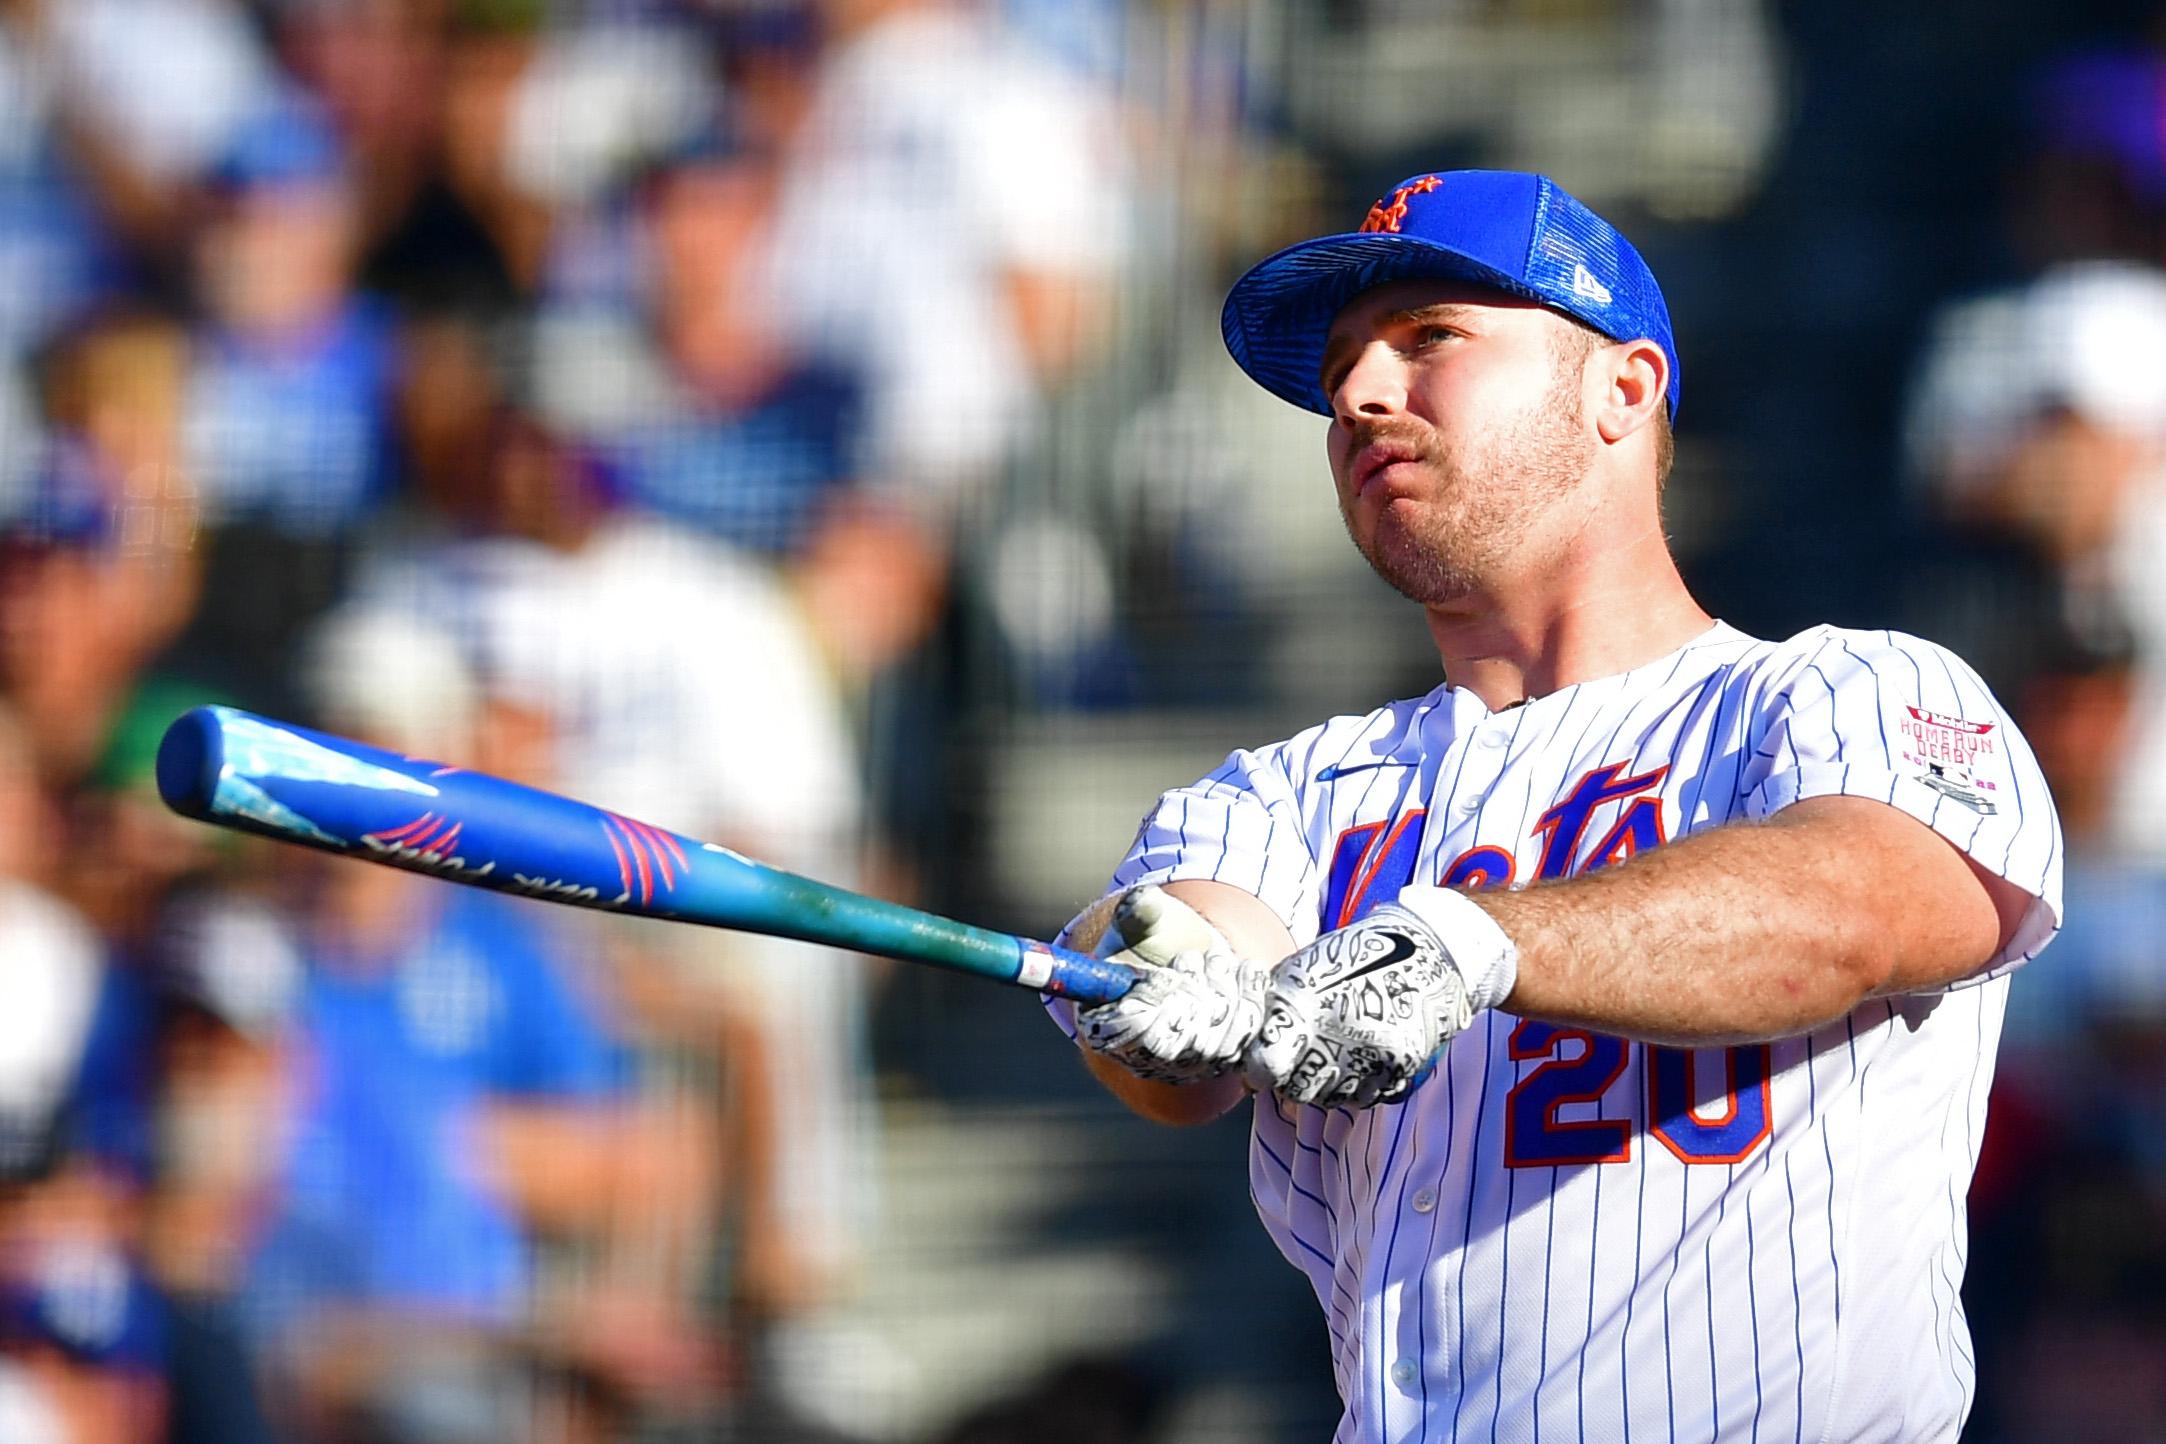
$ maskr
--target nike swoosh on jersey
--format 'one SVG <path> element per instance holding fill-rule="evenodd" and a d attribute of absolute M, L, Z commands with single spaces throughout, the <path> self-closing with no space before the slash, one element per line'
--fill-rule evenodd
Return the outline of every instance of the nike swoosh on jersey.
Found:
<path fill-rule="evenodd" d="M 1387 767 L 1416 767 L 1420 765 L 1420 759 L 1387 759 L 1378 761 L 1351 765 L 1330 765 L 1315 774 L 1315 780 L 1319 782 L 1330 782 L 1344 776 Z"/>

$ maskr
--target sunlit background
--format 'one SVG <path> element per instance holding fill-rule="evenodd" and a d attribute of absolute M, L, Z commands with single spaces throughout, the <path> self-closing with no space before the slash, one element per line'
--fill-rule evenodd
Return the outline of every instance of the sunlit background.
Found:
<path fill-rule="evenodd" d="M 221 700 L 551 786 L 823 878 L 1042 937 L 1098 892 L 1148 801 L 1242 746 L 1437 683 L 1425 631 L 1344 543 L 1321 462 L 1321 421 L 1271 400 L 1231 367 L 1216 334 L 1223 289 L 1246 263 L 1303 235 L 1348 228 L 1400 177 L 1465 164 L 1545 169 L 1636 239 L 1669 293 L 1685 387 L 1668 527 L 1709 609 L 1764 636 L 1827 621 L 1921 632 L 1969 656 L 2015 711 L 2051 772 L 2071 841 L 2068 932 L 2016 988 L 1972 1214 L 1969 1297 L 1981 1388 L 1969 1439 L 2156 1439 L 2166 1426 L 2166 433 L 2166 11 L 2130 0 L 462 0 L 0 0 L 0 1438 L 15 1444 L 762 1440 L 1030 1444 L 1322 1441 L 1337 1419 L 1320 1310 L 1249 1213 L 1239 1121 L 1179 1134 L 1131 1122 L 1097 1092 L 1030 996 L 788 944 L 565 912 L 215 834 L 162 813 L 148 775 L 161 726 L 190 704 Z"/>

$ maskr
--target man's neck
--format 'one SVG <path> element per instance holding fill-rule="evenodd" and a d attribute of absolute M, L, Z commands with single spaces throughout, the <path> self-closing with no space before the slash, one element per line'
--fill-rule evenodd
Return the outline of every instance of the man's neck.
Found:
<path fill-rule="evenodd" d="M 1714 622 L 1686 590 L 1657 528 L 1630 547 L 1608 550 L 1595 562 L 1566 561 L 1537 578 L 1526 578 L 1469 596 L 1462 601 L 1426 607 L 1426 618 L 1449 681 L 1474 693 L 1493 711 L 1587 680 L 1615 675 L 1665 656 L 1706 631 Z"/>

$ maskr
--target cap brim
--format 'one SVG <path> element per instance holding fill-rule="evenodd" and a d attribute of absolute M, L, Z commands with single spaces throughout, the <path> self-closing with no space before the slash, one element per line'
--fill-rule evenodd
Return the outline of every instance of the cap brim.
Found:
<path fill-rule="evenodd" d="M 1332 408 L 1319 379 L 1325 344 L 1333 318 L 1350 299 L 1377 285 L 1405 279 L 1445 279 L 1466 281 L 1539 302 L 1541 298 L 1520 282 L 1456 249 L 1398 233 L 1356 232 L 1316 238 L 1281 250 L 1252 267 L 1230 289 L 1221 317 L 1222 334 L 1232 359 L 1254 380 L 1277 397 L 1319 414 L 1330 416 Z"/>

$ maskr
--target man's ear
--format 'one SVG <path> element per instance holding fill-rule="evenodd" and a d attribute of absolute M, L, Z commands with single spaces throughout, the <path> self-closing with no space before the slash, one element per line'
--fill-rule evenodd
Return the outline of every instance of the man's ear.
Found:
<path fill-rule="evenodd" d="M 1614 445 L 1650 424 L 1666 406 L 1670 364 L 1661 347 L 1651 340 L 1642 339 L 1607 347 L 1598 353 L 1595 381 L 1599 389 L 1593 420 L 1603 441 Z"/>

